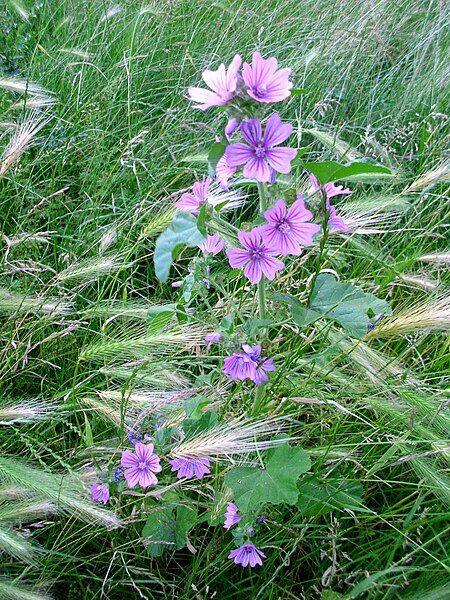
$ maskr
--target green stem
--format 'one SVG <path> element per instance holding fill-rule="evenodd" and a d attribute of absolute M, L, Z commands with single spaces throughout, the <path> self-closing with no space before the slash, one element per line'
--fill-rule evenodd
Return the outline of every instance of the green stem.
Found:
<path fill-rule="evenodd" d="M 316 262 L 316 268 L 310 283 L 310 286 L 308 298 L 308 303 L 309 305 L 314 288 L 315 283 L 322 267 L 324 257 L 326 252 L 326 248 L 327 242 L 329 235 L 329 212 L 326 205 L 326 201 L 327 199 L 325 191 L 322 188 L 322 208 L 324 219 L 322 224 L 322 228 L 323 232 L 320 240 L 319 247 L 319 251 Z"/>
<path fill-rule="evenodd" d="M 267 196 L 265 184 L 258 182 L 257 187 L 258 185 L 259 200 L 260 208 L 260 212 L 263 213 L 267 208 Z"/>
<path fill-rule="evenodd" d="M 259 317 L 261 320 L 265 320 L 267 315 L 266 308 L 266 285 L 264 276 L 263 275 L 258 285 L 258 307 Z M 252 413 L 257 416 L 264 404 L 265 392 L 265 385 L 259 385 L 256 389 Z M 263 183 L 258 182 L 259 204 L 261 214 L 267 209 L 267 197 L 266 188 Z M 260 341 L 261 343 L 266 335 L 265 328 L 261 328 L 261 337 Z"/>

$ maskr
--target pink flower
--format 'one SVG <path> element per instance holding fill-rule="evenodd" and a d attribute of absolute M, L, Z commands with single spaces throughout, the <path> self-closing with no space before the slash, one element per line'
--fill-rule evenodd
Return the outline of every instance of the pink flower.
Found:
<path fill-rule="evenodd" d="M 231 356 L 225 358 L 222 370 L 233 381 L 251 379 L 256 385 L 260 385 L 268 380 L 267 372 L 271 372 L 276 370 L 273 360 L 261 356 L 261 345 L 252 346 L 245 344 L 242 347 L 243 352 L 235 353 Z"/>
<path fill-rule="evenodd" d="M 217 163 L 216 168 L 216 177 L 217 181 L 222 189 L 226 191 L 229 189 L 228 184 L 229 179 L 236 173 L 237 167 L 230 167 L 227 162 L 226 153 L 224 153 Z"/>
<path fill-rule="evenodd" d="M 225 519 L 224 528 L 228 530 L 234 525 L 241 521 L 242 517 L 238 515 L 238 510 L 237 506 L 233 503 L 227 503 L 227 509 L 224 515 Z"/>
<path fill-rule="evenodd" d="M 349 226 L 345 223 L 344 219 L 337 214 L 336 209 L 330 202 L 331 198 L 338 195 L 348 195 L 352 193 L 349 188 L 345 188 L 341 185 L 336 186 L 333 181 L 323 185 L 322 188 L 325 192 L 326 196 L 326 207 L 329 213 L 329 226 L 331 231 L 339 231 L 345 233 L 349 231 Z M 311 184 L 310 194 L 314 194 L 321 189 L 320 185 L 316 177 L 311 173 L 309 177 Z"/>
<path fill-rule="evenodd" d="M 91 497 L 93 501 L 105 504 L 109 501 L 110 495 L 109 486 L 105 484 L 95 483 L 91 485 Z"/>
<path fill-rule="evenodd" d="M 225 135 L 228 140 L 230 140 L 234 133 L 238 130 L 240 126 L 240 122 L 238 119 L 234 118 L 230 118 L 228 121 L 224 131 Z"/>
<path fill-rule="evenodd" d="M 266 558 L 263 552 L 258 549 L 251 543 L 247 543 L 242 546 L 234 550 L 229 554 L 228 559 L 234 559 L 234 564 L 240 564 L 244 567 L 249 566 L 254 567 L 257 565 L 262 565 L 262 558 Z"/>
<path fill-rule="evenodd" d="M 143 488 L 146 488 L 157 483 L 158 481 L 154 473 L 161 472 L 160 459 L 157 455 L 153 453 L 154 448 L 153 444 L 145 444 L 137 442 L 134 448 L 134 453 L 128 450 L 122 451 L 121 461 L 121 465 L 125 468 L 124 475 L 129 488 L 133 488 L 139 485 Z"/>
<path fill-rule="evenodd" d="M 239 55 L 235 56 L 228 68 L 222 63 L 216 71 L 206 70 L 202 73 L 202 77 L 205 83 L 212 91 L 202 88 L 194 87 L 190 87 L 188 91 L 191 101 L 198 103 L 193 107 L 205 110 L 213 106 L 221 106 L 227 104 L 233 97 L 237 87 L 238 73 L 241 63 L 241 59 Z"/>
<path fill-rule="evenodd" d="M 278 64 L 276 58 L 262 59 L 260 52 L 254 52 L 253 57 L 252 64 L 244 63 L 243 68 L 243 80 L 247 87 L 246 91 L 250 97 L 259 102 L 264 103 L 275 103 L 285 99 L 291 94 L 290 90 L 293 84 L 288 80 L 292 69 L 288 68 L 277 70 Z"/>
<path fill-rule="evenodd" d="M 187 459 L 183 458 L 177 458 L 169 461 L 172 467 L 172 472 L 177 472 L 177 476 L 179 479 L 183 478 L 190 479 L 194 477 L 201 480 L 205 474 L 210 474 L 210 460 L 206 457 L 202 457 L 200 458 L 191 458 Z"/>
<path fill-rule="evenodd" d="M 208 345 L 212 343 L 218 343 L 220 342 L 222 337 L 220 332 L 210 332 L 212 333 L 207 333 L 204 338 Z"/>
<path fill-rule="evenodd" d="M 325 190 L 326 196 L 328 200 L 335 196 L 340 195 L 348 195 L 353 192 L 348 188 L 344 188 L 341 184 L 336 186 L 333 181 L 320 186 L 318 181 L 314 174 L 310 173 L 308 176 L 311 184 L 311 189 L 308 194 L 314 194 L 322 188 Z"/>
<path fill-rule="evenodd" d="M 214 256 L 218 254 L 225 246 L 225 240 L 222 239 L 219 234 L 216 233 L 212 235 L 208 235 L 204 243 L 198 245 L 202 252 L 206 254 L 210 254 Z"/>
<path fill-rule="evenodd" d="M 231 268 L 239 268 L 244 267 L 244 275 L 254 284 L 258 284 L 264 274 L 268 280 L 273 280 L 277 272 L 283 268 L 284 264 L 278 259 L 274 257 L 276 253 L 268 248 L 262 238 L 259 228 L 255 228 L 249 232 L 238 231 L 238 238 L 243 248 L 230 248 L 226 252 Z"/>
<path fill-rule="evenodd" d="M 293 148 L 286 147 L 276 148 L 279 144 L 283 143 L 291 134 L 293 130 L 291 124 L 283 123 L 277 113 L 273 113 L 268 119 L 263 136 L 261 122 L 257 119 L 251 119 L 241 124 L 241 133 L 247 143 L 233 143 L 226 148 L 225 154 L 228 167 L 232 168 L 243 165 L 243 176 L 262 182 L 273 182 L 275 172 L 286 174 L 291 171 L 291 162 L 298 152 Z"/>
<path fill-rule="evenodd" d="M 313 241 L 313 236 L 320 230 L 319 226 L 313 223 L 308 223 L 313 217 L 312 213 L 306 209 L 301 196 L 297 196 L 297 199 L 288 210 L 284 201 L 279 199 L 274 206 L 263 214 L 268 224 L 261 226 L 260 229 L 264 240 L 267 246 L 270 250 L 274 250 L 277 254 L 286 255 L 290 254 L 299 256 L 301 253 L 301 249 L 300 245 L 305 246 L 311 245 Z"/>
<path fill-rule="evenodd" d="M 268 380 L 267 372 L 272 372 L 276 370 L 276 368 L 273 362 L 273 359 L 269 358 L 261 357 L 261 346 L 259 345 L 252 346 L 245 344 L 242 347 L 244 352 L 255 362 L 256 366 L 254 374 L 250 378 L 256 385 L 260 385 Z"/>
<path fill-rule="evenodd" d="M 196 214 L 199 210 L 202 204 L 207 201 L 209 189 L 212 182 L 211 177 L 206 177 L 200 182 L 196 181 L 193 185 L 192 192 L 187 192 L 183 193 L 180 199 L 173 205 L 178 209 L 189 213 Z"/>

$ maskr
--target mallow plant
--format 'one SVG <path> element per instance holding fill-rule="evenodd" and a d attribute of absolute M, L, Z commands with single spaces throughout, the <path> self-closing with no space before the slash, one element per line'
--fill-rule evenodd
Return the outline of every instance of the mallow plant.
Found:
<path fill-rule="evenodd" d="M 277 347 L 285 329 L 313 332 L 329 325 L 357 342 L 380 325 L 391 310 L 386 302 L 348 282 L 342 281 L 337 273 L 324 268 L 330 235 L 352 236 L 350 224 L 340 215 L 335 199 L 345 202 L 352 192 L 344 184 L 392 177 L 388 168 L 363 160 L 342 164 L 335 161 L 309 162 L 306 149 L 298 148 L 293 125 L 282 118 L 282 103 L 303 92 L 291 81 L 291 69 L 279 66 L 276 58 L 255 53 L 248 64 L 237 54 L 228 66 L 202 72 L 203 87 L 189 87 L 188 94 L 194 110 L 215 111 L 224 119 L 205 159 L 207 171 L 174 201 L 172 223 L 158 237 L 154 250 L 155 275 L 163 283 L 169 282 L 174 262 L 179 273 L 170 280 L 176 300 L 154 317 L 153 326 L 164 328 L 173 319 L 182 327 L 202 328 L 203 341 L 189 375 L 195 378 L 195 394 L 157 410 L 144 412 L 134 426 L 126 423 L 126 433 L 119 449 L 106 462 L 98 461 L 99 473 L 91 488 L 92 500 L 125 511 L 131 502 L 134 514 L 141 511 L 147 516 L 142 535 L 151 555 L 158 556 L 168 549 L 190 548 L 189 531 L 201 522 L 230 531 L 228 558 L 237 565 L 251 568 L 263 565 L 269 549 L 264 547 L 264 533 L 270 526 L 270 510 L 277 505 L 296 507 L 300 519 L 344 508 L 356 510 L 361 506 L 361 486 L 353 480 L 321 478 L 320 467 L 310 474 L 312 453 L 299 446 L 294 413 L 279 411 L 276 394 L 270 393 L 271 379 L 287 371 Z M 303 275 L 296 286 L 289 285 L 301 265 Z"/>

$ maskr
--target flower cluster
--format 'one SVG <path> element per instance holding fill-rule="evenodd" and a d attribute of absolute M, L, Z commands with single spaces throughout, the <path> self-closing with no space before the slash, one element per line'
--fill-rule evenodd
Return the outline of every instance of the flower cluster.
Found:
<path fill-rule="evenodd" d="M 278 64 L 276 58 L 263 59 L 259 52 L 254 52 L 252 64 L 244 63 L 241 75 L 239 71 L 243 59 L 236 54 L 228 68 L 222 63 L 216 71 L 205 70 L 201 76 L 210 90 L 191 86 L 188 91 L 190 99 L 196 103 L 195 108 L 205 110 L 214 106 L 222 106 L 228 104 L 237 96 L 249 97 L 258 102 L 266 104 L 279 102 L 287 98 L 291 94 L 292 83 L 289 79 L 291 72 L 291 68 L 278 69 Z"/>
<path fill-rule="evenodd" d="M 129 440 L 134 444 L 134 451 L 126 450 L 122 452 L 120 464 L 123 469 L 116 468 L 112 477 L 113 483 L 118 483 L 123 476 L 129 489 L 139 486 L 144 489 L 159 483 L 155 473 L 160 473 L 162 469 L 159 456 L 154 453 L 154 447 L 152 443 L 145 444 L 133 439 Z M 206 475 L 210 473 L 210 460 L 206 457 L 201 458 L 177 458 L 168 461 L 172 467 L 171 472 L 177 472 L 177 479 L 189 479 L 196 478 L 200 480 Z M 95 502 L 107 504 L 110 498 L 110 489 L 107 483 L 92 483 L 91 488 L 91 499 Z M 133 434 L 141 439 L 141 434 Z M 146 435 L 144 439 L 150 437 Z"/>
<path fill-rule="evenodd" d="M 266 558 L 264 553 L 253 544 L 249 542 L 247 542 L 229 553 L 228 558 L 233 560 L 234 564 L 239 564 L 243 567 L 254 567 L 258 565 L 262 567 L 262 559 Z M 227 504 L 227 509 L 224 515 L 225 519 L 224 528 L 228 530 L 235 525 L 242 521 L 243 517 L 239 513 L 238 508 L 235 504 L 231 502 Z M 248 527 L 246 530 L 246 535 L 250 537 L 254 535 L 255 531 L 254 527 Z M 261 525 L 264 521 L 259 516 L 254 525 Z"/>

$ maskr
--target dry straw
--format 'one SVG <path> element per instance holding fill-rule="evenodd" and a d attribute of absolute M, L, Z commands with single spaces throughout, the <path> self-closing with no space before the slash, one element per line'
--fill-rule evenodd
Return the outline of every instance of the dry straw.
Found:
<path fill-rule="evenodd" d="M 384 319 L 371 331 L 366 335 L 366 339 L 394 336 L 411 333 L 420 330 L 446 330 L 450 328 L 450 299 L 446 296 L 442 296 L 434 299 L 430 299 L 405 308 L 397 314 Z"/>
<path fill-rule="evenodd" d="M 24 152 L 37 142 L 37 134 L 51 121 L 51 116 L 45 113 L 39 113 L 34 109 L 25 120 L 21 124 L 17 126 L 8 144 L 4 150 L 0 162 L 0 177 L 5 176 L 12 167 L 17 164 L 20 158 Z"/>

